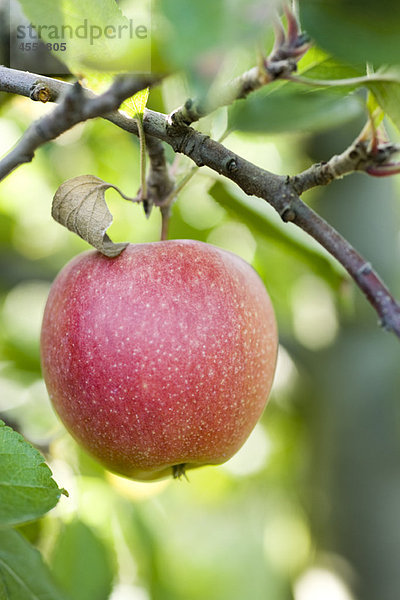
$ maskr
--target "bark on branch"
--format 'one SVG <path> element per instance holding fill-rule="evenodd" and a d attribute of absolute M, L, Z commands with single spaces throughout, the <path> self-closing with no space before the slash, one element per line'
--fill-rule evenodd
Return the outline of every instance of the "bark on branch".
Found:
<path fill-rule="evenodd" d="M 47 142 L 54 139 L 80 122 L 106 114 L 116 110 L 124 100 L 154 82 L 154 77 L 123 77 L 116 79 L 107 91 L 98 96 L 88 92 L 77 82 L 72 85 L 55 80 L 24 74 L 20 79 L 18 71 L 0 67 L 0 91 L 20 93 L 16 90 L 21 89 L 22 94 L 33 98 L 35 93 L 42 94 L 47 89 L 46 99 L 61 99 L 59 105 L 49 114 L 36 121 L 30 126 L 14 148 L 0 162 L 0 181 L 21 164 L 31 161 L 37 148 Z M 64 89 L 65 95 L 61 94 Z M 54 81 L 54 86 L 50 81 Z"/>

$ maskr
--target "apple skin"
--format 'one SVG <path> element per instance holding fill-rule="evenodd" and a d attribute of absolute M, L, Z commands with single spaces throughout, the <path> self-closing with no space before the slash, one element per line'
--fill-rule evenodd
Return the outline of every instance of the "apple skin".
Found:
<path fill-rule="evenodd" d="M 262 281 L 250 265 L 234 254 L 201 242 L 186 240 L 173 240 L 128 246 L 118 257 L 109 259 L 96 251 L 88 251 L 76 257 L 63 268 L 53 283 L 45 309 L 41 337 L 42 369 L 49 395 L 56 411 L 70 433 L 84 448 L 109 470 L 136 480 L 153 480 L 169 475 L 179 476 L 188 469 L 208 464 L 220 464 L 232 457 L 245 441 L 263 412 L 271 386 L 275 369 L 278 339 L 273 308 Z"/>

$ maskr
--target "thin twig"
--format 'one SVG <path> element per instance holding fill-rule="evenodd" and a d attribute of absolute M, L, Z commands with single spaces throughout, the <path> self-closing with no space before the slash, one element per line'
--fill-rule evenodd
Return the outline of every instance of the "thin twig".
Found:
<path fill-rule="evenodd" d="M 291 221 L 309 234 L 336 258 L 342 264 L 364 294 L 379 316 L 381 326 L 385 329 L 393 332 L 400 338 L 400 305 L 391 294 L 370 264 L 332 227 L 298 198 L 292 201 L 291 209 L 294 215 Z"/>
<path fill-rule="evenodd" d="M 0 65 L 0 91 L 19 95 L 31 98 L 33 100 L 38 100 L 34 96 L 35 87 L 39 84 L 47 85 L 50 93 L 49 101 L 55 102 L 62 96 L 66 94 L 67 90 L 73 88 L 73 84 L 64 81 L 25 71 L 21 71 Z"/>
<path fill-rule="evenodd" d="M 176 126 L 189 125 L 209 114 L 213 112 L 219 107 L 231 105 L 235 100 L 244 98 L 252 92 L 262 87 L 273 80 L 268 74 L 266 70 L 255 66 L 243 74 L 232 81 L 222 89 L 218 89 L 218 93 L 206 99 L 187 99 L 185 103 L 170 114 L 169 120 L 170 126 Z"/>
<path fill-rule="evenodd" d="M 398 78 L 396 78 L 392 75 L 388 74 L 381 74 L 377 73 L 368 75 L 348 78 L 328 80 L 315 79 L 289 74 L 283 78 L 288 80 L 294 83 L 298 83 L 314 87 L 319 87 L 323 88 L 328 87 L 343 87 L 347 86 L 351 87 L 356 86 L 368 85 L 374 83 L 398 83 Z"/>
<path fill-rule="evenodd" d="M 142 120 L 141 115 L 135 119 L 138 127 L 139 140 L 140 154 L 140 174 L 141 190 L 140 194 L 141 200 L 146 208 L 147 202 L 147 194 L 146 171 L 146 145 L 145 134 Z M 145 208 L 146 213 L 148 209 Z"/>
<path fill-rule="evenodd" d="M 148 201 L 156 206 L 160 206 L 164 205 L 166 200 L 174 186 L 174 181 L 171 177 L 169 171 L 165 155 L 164 147 L 161 141 L 155 137 L 146 135 L 148 158 L 149 156 L 150 167 L 147 179 Z"/>
<path fill-rule="evenodd" d="M 201 168 L 197 165 L 190 167 L 188 172 L 184 175 L 176 185 L 171 187 L 169 194 L 165 198 L 160 206 L 162 219 L 161 234 L 161 240 L 166 240 L 168 236 L 168 231 L 172 205 L 181 191 L 196 174 Z M 230 131 L 228 128 L 219 138 L 217 142 L 222 142 L 229 135 Z"/>
<path fill-rule="evenodd" d="M 292 178 L 292 183 L 296 193 L 300 195 L 306 191 L 314 187 L 328 184 L 337 179 L 339 179 L 348 174 L 358 171 L 370 173 L 375 175 L 384 174 L 387 169 L 392 166 L 391 157 L 400 152 L 400 146 L 395 144 L 389 143 L 382 144 L 377 147 L 371 146 L 368 141 L 359 137 L 341 154 L 333 156 L 329 161 L 322 163 L 315 164 L 301 173 Z"/>

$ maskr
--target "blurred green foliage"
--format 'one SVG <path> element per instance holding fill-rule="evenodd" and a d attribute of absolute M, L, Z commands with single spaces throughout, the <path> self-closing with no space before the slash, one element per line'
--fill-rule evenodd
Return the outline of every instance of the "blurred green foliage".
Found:
<path fill-rule="evenodd" d="M 301 7 L 302 21 L 305 28 L 321 47 L 343 60 L 354 63 L 367 61 L 378 66 L 385 64 L 398 64 L 400 60 L 400 43 L 398 33 L 398 29 L 400 22 L 400 7 L 397 0 L 382 0 L 378 3 L 374 0 L 301 0 Z"/>
<path fill-rule="evenodd" d="M 107 547 L 83 521 L 75 520 L 64 525 L 57 539 L 50 561 L 54 577 L 72 600 L 85 600 L 90 597 L 99 600 L 106 600 L 109 596 L 112 588 L 113 578 L 113 568 Z"/>
<path fill-rule="evenodd" d="M 243 449 L 225 465 L 196 470 L 185 480 L 140 484 L 112 475 L 83 453 L 66 433 L 52 411 L 40 373 L 39 340 L 41 317 L 51 281 L 68 260 L 89 246 L 51 220 L 50 207 L 55 190 L 65 179 L 90 172 L 134 196 L 139 186 L 139 147 L 136 139 L 104 120 L 81 124 L 38 151 L 33 162 L 16 170 L 0 185 L 0 416 L 43 452 L 58 484 L 69 492 L 35 529 L 0 530 L 0 557 L 18 555 L 45 581 L 51 598 L 133 600 L 237 600 L 250 599 L 309 600 L 328 597 L 334 600 L 393 600 L 400 588 L 397 560 L 400 550 L 399 507 L 399 350 L 397 341 L 377 328 L 374 311 L 327 253 L 291 224 L 284 225 L 263 201 L 248 197 L 206 169 L 201 169 L 182 191 L 173 209 L 169 237 L 198 239 L 232 250 L 254 265 L 267 286 L 277 313 L 281 341 L 278 368 L 269 405 L 262 419 Z M 150 93 L 149 107 L 169 112 L 195 91 L 203 91 L 215 73 L 228 79 L 255 64 L 255 53 L 249 27 L 265 2 L 236 2 L 233 11 L 213 3 L 188 3 L 159 0 L 154 7 L 154 65 L 181 71 Z M 309 100 L 263 92 L 267 117 L 261 122 L 251 102 L 241 101 L 240 111 L 247 122 L 242 131 L 233 131 L 224 142 L 229 148 L 262 167 L 281 174 L 293 174 L 346 148 L 363 126 L 363 97 L 334 98 L 341 110 L 335 112 L 323 92 Z M 399 296 L 399 181 L 376 181 L 357 174 L 323 189 L 310 192 L 304 198 L 365 254 Z M 388 27 L 388 12 L 381 7 L 378 20 L 354 17 L 349 3 L 303 1 L 300 7 L 306 29 L 337 59 L 359 66 L 361 61 L 399 60 L 397 44 L 379 44 L 382 27 Z M 114 221 L 109 234 L 114 241 L 148 242 L 159 239 L 160 216 L 155 209 L 147 220 L 141 208 L 124 201 L 111 189 L 106 196 Z M 32 121 L 53 108 L 18 97 L 1 106 L 0 141 L 2 154 L 8 151 Z M 205 132 L 220 136 L 228 122 L 225 110 L 197 125 Z M 0 597 L 25 600 L 21 590 L 5 595 L 16 583 L 0 577 Z M 261 19 L 256 31 L 266 49 L 271 47 L 272 31 Z M 188 158 L 178 157 L 174 167 L 180 179 L 192 166 Z M 56 584 L 26 539 L 40 549 Z M 368 11 L 379 5 L 368 2 Z"/>
<path fill-rule="evenodd" d="M 12 598 L 16 600 L 32 600 L 35 598 L 51 598 L 55 600 L 65 600 L 62 595 L 52 581 L 48 568 L 43 562 L 40 553 L 35 549 L 24 539 L 20 533 L 11 529 L 3 529 L 1 533 L 0 556 L 0 588 L 1 598 L 7 599 Z"/>

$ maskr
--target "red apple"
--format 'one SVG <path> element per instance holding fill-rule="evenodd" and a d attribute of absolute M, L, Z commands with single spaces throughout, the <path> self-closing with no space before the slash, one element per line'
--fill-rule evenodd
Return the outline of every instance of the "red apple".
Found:
<path fill-rule="evenodd" d="M 198 241 L 175 240 L 128 246 L 118 257 L 110 259 L 95 251 L 86 252 L 72 260 L 60 273 L 52 286 L 45 310 L 41 339 L 41 349 L 43 374 L 52 403 L 66 427 L 80 444 L 110 470 L 136 480 L 154 480 L 169 474 L 179 475 L 189 468 L 225 462 L 242 446 L 260 417 L 266 403 L 274 375 L 277 349 L 277 330 L 272 306 L 264 285 L 252 267 L 234 254 Z"/>

